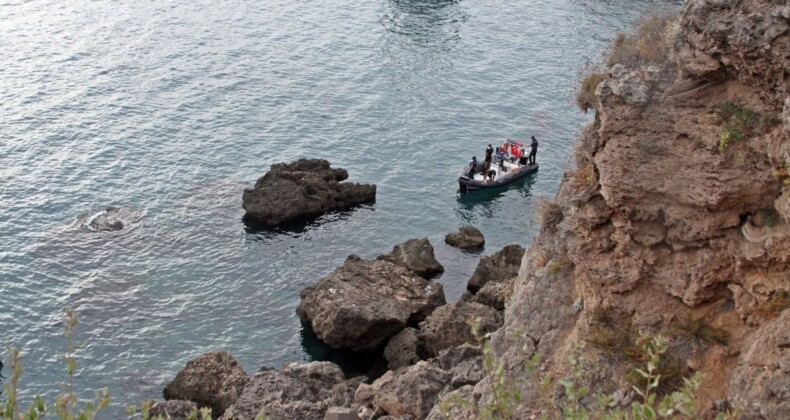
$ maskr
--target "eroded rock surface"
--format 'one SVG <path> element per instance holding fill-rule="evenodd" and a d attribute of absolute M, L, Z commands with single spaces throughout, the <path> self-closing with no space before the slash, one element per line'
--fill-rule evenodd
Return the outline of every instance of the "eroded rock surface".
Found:
<path fill-rule="evenodd" d="M 446 243 L 452 246 L 467 250 L 477 250 L 483 248 L 485 244 L 485 239 L 482 233 L 476 228 L 472 226 L 463 226 L 458 231 L 446 235 L 445 240 Z"/>
<path fill-rule="evenodd" d="M 434 249 L 427 238 L 411 239 L 402 244 L 396 245 L 393 249 L 391 253 L 379 256 L 378 259 L 391 262 L 404 267 L 427 279 L 429 279 L 444 272 L 444 268 L 436 259 L 434 253 Z"/>
<path fill-rule="evenodd" d="M 489 282 L 505 282 L 517 276 L 525 250 L 521 245 L 512 244 L 505 247 L 501 250 L 492 255 L 482 257 L 475 271 L 469 280 L 467 288 L 470 292 L 475 293 Z"/>
<path fill-rule="evenodd" d="M 477 344 L 476 337 L 471 334 L 470 323 L 480 317 L 480 324 L 479 335 L 483 335 L 496 330 L 502 325 L 502 314 L 491 307 L 474 302 L 460 301 L 437 308 L 420 326 L 420 335 L 424 340 L 427 351 L 432 355 L 437 355 L 443 350 L 468 343 Z"/>
<path fill-rule="evenodd" d="M 328 161 L 320 159 L 301 159 L 295 162 L 274 164 L 269 172 L 257 180 L 254 188 L 245 190 L 243 197 L 243 207 L 246 212 L 246 216 L 263 223 L 271 225 L 314 218 L 327 211 L 344 208 L 375 201 L 376 185 L 341 182 L 348 178 L 347 170 L 339 168 L 331 168 Z"/>
<path fill-rule="evenodd" d="M 187 420 L 192 413 L 196 413 L 198 410 L 198 405 L 190 401 L 176 400 L 170 400 L 168 401 L 159 401 L 152 404 L 149 410 L 149 414 L 152 419 L 161 418 L 167 420 Z"/>
<path fill-rule="evenodd" d="M 204 354 L 189 362 L 164 389 L 164 399 L 169 400 L 183 400 L 190 401 L 201 407 L 210 407 L 215 416 L 221 416 L 226 409 L 235 403 L 242 390 L 249 380 L 245 372 L 238 363 L 228 352 L 218 351 Z"/>
<path fill-rule="evenodd" d="M 413 365 L 424 358 L 425 353 L 424 344 L 419 336 L 419 332 L 413 328 L 406 328 L 391 338 L 388 342 L 384 350 L 384 357 L 388 362 L 388 366 L 390 370 L 396 370 L 402 367 Z"/>
<path fill-rule="evenodd" d="M 297 312 L 303 321 L 310 323 L 317 336 L 326 343 L 334 347 L 342 347 L 358 350 L 374 349 L 409 325 L 416 325 L 423 320 L 437 307 L 445 304 L 445 296 L 441 284 L 430 281 L 401 266 L 382 260 L 365 261 L 352 255 L 345 263 L 328 277 L 303 290 Z"/>
<path fill-rule="evenodd" d="M 289 363 L 280 371 L 272 369 L 262 370 L 252 376 L 234 405 L 227 410 L 221 419 L 226 420 L 255 420 L 263 416 L 271 420 L 287 420 L 291 419 L 322 420 L 330 407 L 350 407 L 355 390 L 365 378 L 359 377 L 346 380 L 340 368 L 329 362 L 313 362 L 309 363 Z"/>

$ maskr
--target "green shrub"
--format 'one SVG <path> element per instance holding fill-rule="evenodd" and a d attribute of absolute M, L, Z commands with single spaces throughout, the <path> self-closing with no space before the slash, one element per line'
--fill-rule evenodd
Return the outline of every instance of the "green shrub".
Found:
<path fill-rule="evenodd" d="M 680 320 L 676 319 L 670 325 L 683 335 L 691 339 L 700 344 L 708 344 L 713 343 L 723 345 L 727 345 L 729 338 L 729 333 L 723 329 L 713 327 L 706 323 L 704 318 L 692 319 L 690 316 Z"/>
<path fill-rule="evenodd" d="M 778 120 L 776 116 L 761 114 L 743 106 L 729 102 L 723 102 L 718 106 L 717 113 L 722 125 L 722 129 L 718 148 L 720 153 L 724 153 L 731 141 L 741 141 L 753 135 L 764 133 L 772 127 L 777 124 Z"/>
<path fill-rule="evenodd" d="M 773 292 L 766 302 L 759 306 L 757 313 L 766 318 L 772 318 L 777 316 L 790 307 L 790 293 L 786 290 L 780 290 Z"/>
<path fill-rule="evenodd" d="M 605 74 L 598 72 L 592 72 L 583 79 L 576 97 L 576 103 L 579 109 L 587 113 L 590 108 L 597 109 L 597 99 L 595 93 L 598 86 L 605 78 Z"/>

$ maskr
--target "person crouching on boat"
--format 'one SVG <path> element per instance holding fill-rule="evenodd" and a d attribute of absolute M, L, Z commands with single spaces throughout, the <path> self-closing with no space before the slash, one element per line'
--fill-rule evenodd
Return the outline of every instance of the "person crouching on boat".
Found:
<path fill-rule="evenodd" d="M 496 176 L 496 170 L 495 170 L 492 169 L 485 172 L 484 180 L 489 181 L 494 181 L 494 180 Z"/>
<path fill-rule="evenodd" d="M 472 159 L 469 164 L 467 175 L 468 178 L 473 179 L 476 167 L 477 167 L 477 163 L 476 156 L 473 156 Z"/>
<path fill-rule="evenodd" d="M 519 167 L 526 166 L 528 163 L 529 158 L 528 157 L 526 153 L 524 148 L 522 147 L 519 152 Z"/>

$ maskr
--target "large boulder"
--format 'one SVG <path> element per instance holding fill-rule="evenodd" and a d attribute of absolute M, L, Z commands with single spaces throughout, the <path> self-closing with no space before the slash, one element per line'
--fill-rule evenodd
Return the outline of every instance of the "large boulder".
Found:
<path fill-rule="evenodd" d="M 269 172 L 257 180 L 254 188 L 245 190 L 243 196 L 243 207 L 246 212 L 246 216 L 266 224 L 277 225 L 285 222 L 302 220 L 316 217 L 323 213 L 334 209 L 338 209 L 375 201 L 376 185 L 342 182 L 348 178 L 347 170 L 339 168 L 331 168 L 328 161 L 321 159 L 301 159 L 295 162 L 274 164 Z"/>
<path fill-rule="evenodd" d="M 374 349 L 409 325 L 416 325 L 427 317 L 433 310 L 446 302 L 442 285 L 422 278 L 404 267 L 382 260 L 364 260 L 352 255 L 328 277 L 321 280 L 318 284 L 305 288 L 301 293 L 301 301 L 296 311 L 303 322 L 310 323 L 317 336 L 330 346 L 355 350 Z"/>
<path fill-rule="evenodd" d="M 738 364 L 733 373 L 730 381 L 729 398 L 735 407 L 744 410 L 745 418 L 786 419 L 790 417 L 790 310 L 785 310 L 778 318 L 764 325 L 752 335 L 743 349 Z"/>
<path fill-rule="evenodd" d="M 424 358 L 424 349 L 417 330 L 413 328 L 406 328 L 391 338 L 384 349 L 384 357 L 388 362 L 388 366 L 390 370 L 396 370 L 402 367 L 413 365 Z"/>
<path fill-rule="evenodd" d="M 463 226 L 458 231 L 446 235 L 445 242 L 450 245 L 456 247 L 466 250 L 477 250 L 482 248 L 485 244 L 485 239 L 482 233 L 474 227 L 470 226 Z"/>
<path fill-rule="evenodd" d="M 358 377 L 346 380 L 339 366 L 329 362 L 311 362 L 309 363 L 289 363 L 280 371 L 269 369 L 261 370 L 252 377 L 234 405 L 227 410 L 221 418 L 223 420 L 254 420 L 263 416 L 270 420 L 287 420 L 291 419 L 322 420 L 329 407 L 347 407 L 351 405 L 356 388 L 364 381 L 365 377 Z"/>
<path fill-rule="evenodd" d="M 163 392 L 165 400 L 183 400 L 190 401 L 201 407 L 210 407 L 215 417 L 223 414 L 227 408 L 233 405 L 249 379 L 246 373 L 234 358 L 227 351 L 217 351 L 204 354 L 186 364 L 185 368 L 181 370 L 173 381 L 166 385 Z"/>
<path fill-rule="evenodd" d="M 393 249 L 391 253 L 379 256 L 378 259 L 391 262 L 398 265 L 405 267 L 423 277 L 429 279 L 444 272 L 444 268 L 436 259 L 434 253 L 434 249 L 426 237 L 421 239 L 411 239 L 402 244 L 396 245 Z"/>
<path fill-rule="evenodd" d="M 482 257 L 475 271 L 468 282 L 467 288 L 470 292 L 475 293 L 483 287 L 487 282 L 505 282 L 517 276 L 520 268 L 522 258 L 526 250 L 519 245 L 511 244 L 494 254 L 489 256 Z"/>
<path fill-rule="evenodd" d="M 442 391 L 451 378 L 451 374 L 425 361 L 420 361 L 416 365 L 397 371 L 389 371 L 370 385 L 364 384 L 360 385 L 355 394 L 354 402 L 363 408 L 359 412 L 377 413 L 373 415 L 362 415 L 363 418 L 377 417 L 378 412 L 396 417 L 409 416 L 414 419 L 422 419 L 426 417 L 433 407 Z"/>
<path fill-rule="evenodd" d="M 443 350 L 468 343 L 472 344 L 476 343 L 476 337 L 472 335 L 469 322 L 480 317 L 480 328 L 479 333 L 483 334 L 497 330 L 502 325 L 503 319 L 502 314 L 491 307 L 479 303 L 466 301 L 460 301 L 437 308 L 420 326 L 420 333 L 425 342 L 426 349 L 431 355 L 436 356 Z"/>

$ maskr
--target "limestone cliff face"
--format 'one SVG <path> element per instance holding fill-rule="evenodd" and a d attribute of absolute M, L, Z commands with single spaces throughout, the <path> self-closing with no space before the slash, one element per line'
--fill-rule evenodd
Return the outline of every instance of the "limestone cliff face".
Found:
<path fill-rule="evenodd" d="M 504 327 L 495 335 L 495 347 L 528 397 L 539 398 L 536 382 L 523 372 L 524 360 L 539 351 L 548 371 L 561 377 L 568 354 L 580 343 L 588 343 L 582 351 L 588 364 L 584 377 L 598 393 L 630 389 L 622 378 L 630 363 L 612 344 L 612 330 L 631 338 L 662 333 L 671 337 L 671 357 L 678 361 L 678 376 L 700 371 L 704 378 L 699 407 L 710 412 L 727 401 L 755 418 L 790 418 L 790 321 L 786 307 L 790 305 L 790 187 L 785 182 L 790 161 L 790 6 L 783 2 L 759 0 L 689 0 L 667 28 L 670 54 L 666 62 L 635 65 L 611 64 L 597 90 L 596 118 L 579 137 L 576 153 L 577 169 L 566 173 L 555 203 L 545 209 L 541 232 L 526 252 L 513 296 L 507 304 Z M 727 333 L 727 339 L 713 339 L 711 331 Z M 538 411 L 534 403 L 526 411 Z"/>

